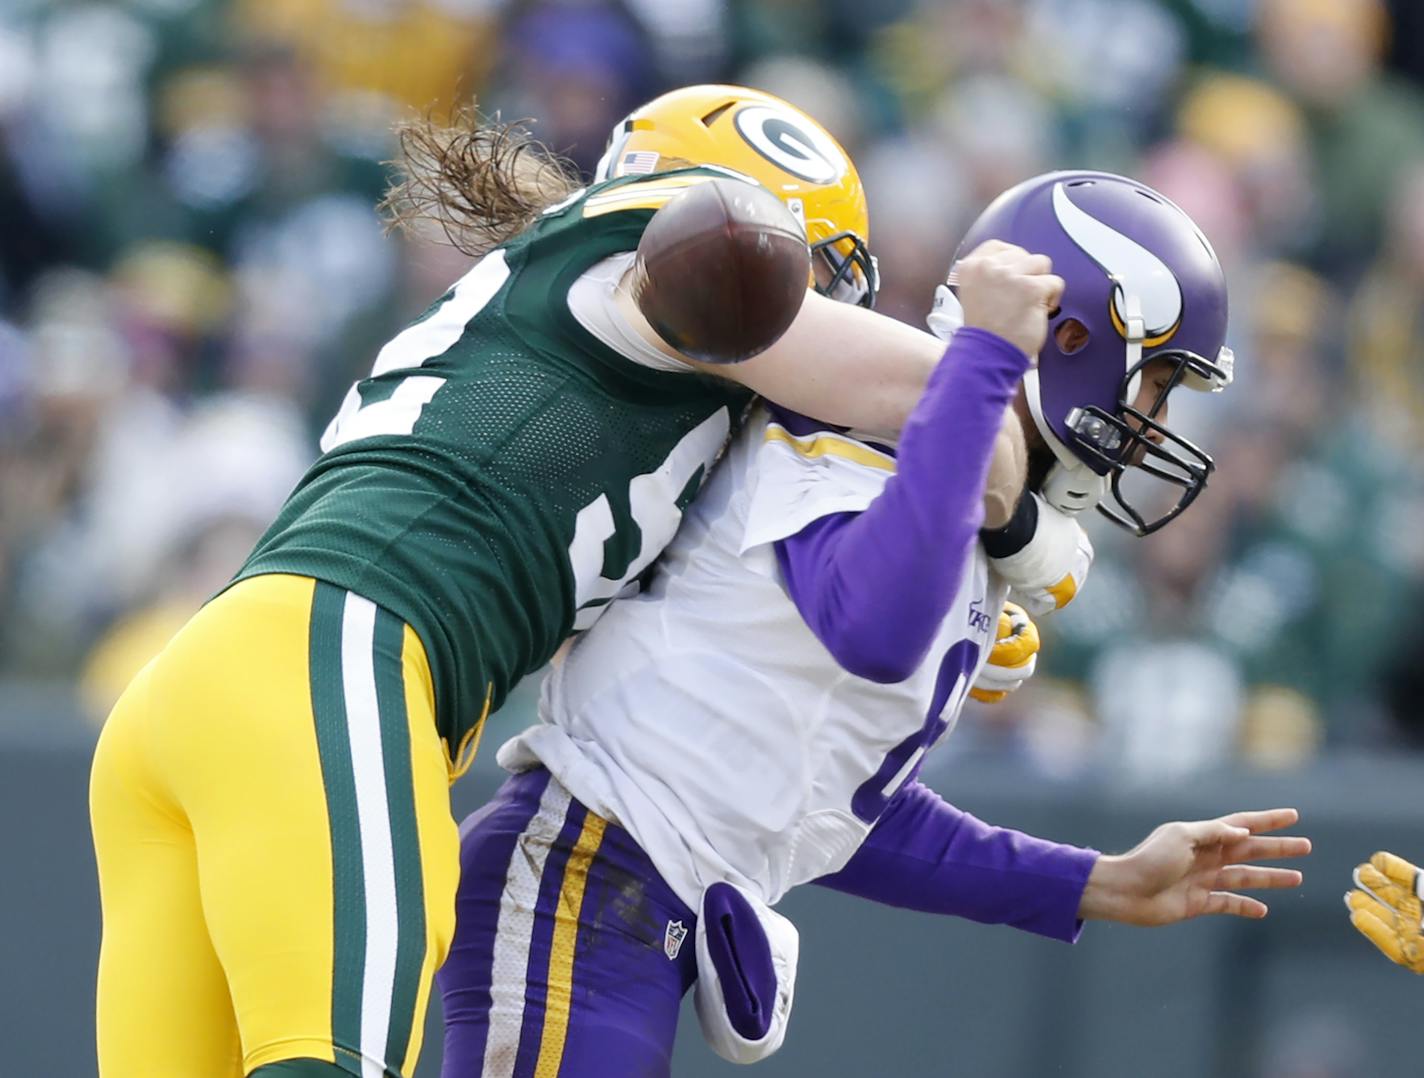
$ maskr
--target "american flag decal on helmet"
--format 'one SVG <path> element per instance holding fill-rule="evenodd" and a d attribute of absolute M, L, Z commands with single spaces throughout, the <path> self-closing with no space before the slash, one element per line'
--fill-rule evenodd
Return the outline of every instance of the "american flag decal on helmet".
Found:
<path fill-rule="evenodd" d="M 688 929 L 684 926 L 682 920 L 668 922 L 665 930 L 664 949 L 667 956 L 670 960 L 675 960 L 688 933 Z"/>
<path fill-rule="evenodd" d="M 620 174 L 624 175 L 639 174 L 650 174 L 655 170 L 660 157 L 659 153 L 655 151 L 630 151 L 624 155 Z"/>

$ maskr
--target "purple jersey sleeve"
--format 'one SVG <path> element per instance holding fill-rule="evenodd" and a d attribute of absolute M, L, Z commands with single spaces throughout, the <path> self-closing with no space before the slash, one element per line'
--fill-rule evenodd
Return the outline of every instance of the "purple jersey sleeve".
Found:
<path fill-rule="evenodd" d="M 910 782 L 893 799 L 866 840 L 844 868 L 815 882 L 821 885 L 893 906 L 966 918 L 983 923 L 1003 924 L 1068 942 L 1075 941 L 1083 926 L 1076 913 L 1089 875 L 1099 855 L 1098 851 L 1046 841 L 1009 829 L 993 827 L 954 807 L 920 782 Z"/>
<path fill-rule="evenodd" d="M 925 394 L 907 421 L 898 446 L 896 473 L 864 512 L 829 514 L 775 545 L 786 588 L 807 624 L 842 666 L 853 674 L 880 682 L 902 681 L 919 667 L 959 587 L 965 559 L 983 521 L 982 499 L 995 440 L 1011 397 L 1028 366 L 1027 356 L 1007 341 L 982 329 L 966 328 L 957 332 L 929 381 Z"/>

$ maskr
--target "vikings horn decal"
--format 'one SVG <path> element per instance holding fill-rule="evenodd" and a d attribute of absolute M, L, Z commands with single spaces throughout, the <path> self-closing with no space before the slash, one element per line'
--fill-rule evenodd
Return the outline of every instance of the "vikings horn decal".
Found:
<path fill-rule="evenodd" d="M 735 114 L 734 121 L 737 131 L 756 152 L 782 170 L 807 182 L 817 184 L 829 184 L 838 180 L 846 171 L 846 161 L 840 150 L 828 137 L 792 113 L 766 105 L 753 105 L 741 109 Z"/>
<path fill-rule="evenodd" d="M 1175 332 L 1182 314 L 1182 298 L 1179 284 L 1172 272 L 1157 256 L 1125 235 L 1097 220 L 1071 201 L 1064 184 L 1058 183 L 1053 188 L 1053 208 L 1058 221 L 1069 237 L 1118 284 L 1114 292 L 1114 324 L 1124 336 L 1128 313 L 1124 305 L 1124 292 L 1134 293 L 1139 299 L 1145 332 L 1144 346 L 1154 347 L 1163 343 Z"/>

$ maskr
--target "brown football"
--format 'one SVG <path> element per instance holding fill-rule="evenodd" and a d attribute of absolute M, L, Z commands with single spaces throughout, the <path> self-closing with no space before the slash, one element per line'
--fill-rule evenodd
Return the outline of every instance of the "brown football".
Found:
<path fill-rule="evenodd" d="M 765 350 L 783 334 L 795 318 L 809 285 L 810 257 L 803 230 L 786 205 L 766 188 L 729 178 L 719 178 L 692 186 L 658 209 L 645 230 L 638 246 L 633 292 L 639 308 L 654 330 L 672 347 L 691 358 L 712 364 L 743 361 Z"/>

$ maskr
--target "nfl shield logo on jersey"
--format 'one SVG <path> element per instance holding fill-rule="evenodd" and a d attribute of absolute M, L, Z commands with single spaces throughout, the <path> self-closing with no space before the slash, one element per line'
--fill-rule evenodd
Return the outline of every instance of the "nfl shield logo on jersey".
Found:
<path fill-rule="evenodd" d="M 675 960 L 679 954 L 682 944 L 688 933 L 687 929 L 680 920 L 676 921 L 669 921 L 666 927 L 664 942 L 664 949 L 667 956 L 670 960 Z"/>

